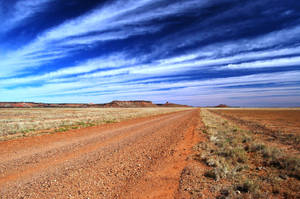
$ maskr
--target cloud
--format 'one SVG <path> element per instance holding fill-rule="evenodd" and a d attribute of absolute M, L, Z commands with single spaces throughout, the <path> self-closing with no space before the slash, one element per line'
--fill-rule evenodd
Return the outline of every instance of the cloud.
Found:
<path fill-rule="evenodd" d="M 289 66 L 300 65 L 300 57 L 292 57 L 288 58 L 282 58 L 274 59 L 263 61 L 245 62 L 246 63 L 236 64 L 229 64 L 226 66 L 221 67 L 218 69 L 243 69 L 256 68 L 275 67 L 285 67 Z"/>
<path fill-rule="evenodd" d="M 154 25 L 156 26 L 138 27 L 128 28 L 124 28 L 124 30 L 119 30 L 111 32 L 110 31 L 97 34 L 98 35 L 88 36 L 84 36 L 67 39 L 65 41 L 59 42 L 59 45 L 72 45 L 70 46 L 79 45 L 86 45 L 93 44 L 96 42 L 102 42 L 112 40 L 118 40 L 125 39 L 132 36 L 140 35 L 149 34 L 157 32 L 163 28 L 163 26 L 161 25 Z"/>
<path fill-rule="evenodd" d="M 17 88 L 12 91 L 8 90 L 2 90 L 0 97 L 5 100 L 8 96 L 14 96 L 14 92 L 23 97 L 28 96 L 38 98 L 47 95 L 68 95 L 85 96 L 87 92 L 89 95 L 128 96 L 145 96 L 149 95 L 153 96 L 157 95 L 161 95 L 166 97 L 179 95 L 184 96 L 194 95 L 201 96 L 216 94 L 234 97 L 235 96 L 239 97 L 254 96 L 261 96 L 269 94 L 285 95 L 292 94 L 300 94 L 299 91 L 300 85 L 296 86 L 287 86 L 287 83 L 293 83 L 299 81 L 300 71 L 293 71 L 289 72 L 269 73 L 257 75 L 249 75 L 236 77 L 222 78 L 217 78 L 205 80 L 183 81 L 169 82 L 171 81 L 163 81 L 159 83 L 136 82 L 120 83 L 123 79 L 115 78 L 114 81 L 109 81 L 93 78 L 93 82 L 89 79 L 64 83 L 47 84 L 40 87 L 33 87 Z M 266 86 L 261 88 L 255 88 L 241 87 L 239 86 L 263 84 L 267 85 L 275 81 L 277 85 Z M 169 89 L 167 90 L 160 90 L 162 89 Z M 292 90 L 287 90 L 288 88 Z"/>
<path fill-rule="evenodd" d="M 44 31 L 32 42 L 16 51 L 10 52 L 1 57 L 2 61 L 0 67 L 6 68 L 0 72 L 0 76 L 12 76 L 18 74 L 26 73 L 31 68 L 38 68 L 45 64 L 62 59 L 71 55 L 75 52 L 81 49 L 85 49 L 87 45 L 94 45 L 98 42 L 102 42 L 112 40 L 124 39 L 132 36 L 150 34 L 161 30 L 166 24 L 160 24 L 150 25 L 146 23 L 154 19 L 160 19 L 168 16 L 181 14 L 210 5 L 207 0 L 200 2 L 193 0 L 163 4 L 154 4 L 161 1 L 153 1 L 145 0 L 143 1 L 129 1 L 125 6 L 118 1 L 106 4 L 101 7 L 95 9 L 91 12 L 82 16 L 69 20 L 58 26 Z M 277 45 L 284 42 L 292 40 L 300 33 L 299 26 L 288 29 L 275 32 L 252 39 L 232 41 L 226 43 L 222 42 L 202 48 L 198 54 L 208 56 L 209 60 L 202 60 L 202 63 L 216 62 L 218 61 L 209 61 L 222 56 L 226 56 L 239 53 L 241 51 L 249 51 L 260 48 L 265 48 L 271 45 Z M 153 44 L 157 48 L 149 57 L 164 53 L 176 48 L 189 45 L 187 42 L 194 43 L 199 40 L 204 40 L 217 31 L 211 30 L 206 30 L 195 32 L 194 33 L 187 29 L 172 35 L 161 41 L 162 45 Z M 41 9 L 51 0 L 45 0 L 41 1 L 21 1 L 18 3 L 33 12 L 39 9 L 29 9 L 33 7 Z M 172 68 L 158 66 L 148 69 L 141 68 L 146 72 L 167 70 Z M 179 68 L 197 66 L 198 62 L 191 62 L 189 66 L 186 64 L 174 66 L 174 69 Z M 174 61 L 178 63 L 178 56 L 176 56 Z M 165 66 L 167 63 L 167 59 L 163 59 Z M 182 56 L 197 56 L 192 54 Z M 24 16 L 30 15 L 26 13 Z"/>
<path fill-rule="evenodd" d="M 196 100 L 213 98 L 228 99 L 246 98 L 247 94 L 253 98 L 273 95 L 296 96 L 299 92 L 300 41 L 298 37 L 300 30 L 299 23 L 291 18 L 297 13 L 291 8 L 288 13 L 285 5 L 269 7 L 265 12 L 258 11 L 255 16 L 252 12 L 255 6 L 261 8 L 265 3 L 258 1 L 248 1 L 241 4 L 231 0 L 225 1 L 189 0 L 185 1 L 147 0 L 136 1 L 130 0 L 125 3 L 121 1 L 108 1 L 97 6 L 79 16 L 62 20 L 54 26 L 47 26 L 41 31 L 36 33 L 37 37 L 29 39 L 15 47 L 0 47 L 0 100 L 27 99 L 26 96 L 38 101 L 48 99 L 71 99 L 70 95 L 76 95 L 82 102 L 92 98 L 98 101 L 113 99 L 130 99 L 133 95 L 142 98 L 159 100 L 168 99 L 180 100 L 188 99 L 190 103 L 196 103 Z M 36 1 L 32 0 L 24 1 L 19 0 L 14 4 L 14 9 L 8 13 L 11 17 L 5 24 L 12 29 L 28 22 L 40 13 L 48 11 L 51 0 Z M 270 17 L 277 10 L 280 14 L 276 15 L 277 23 Z M 0 9 L 3 9 L 3 2 L 0 2 Z M 22 16 L 21 8 L 25 8 Z"/>
<path fill-rule="evenodd" d="M 4 86 L 20 84 L 19 85 L 39 80 L 54 82 L 73 81 L 94 78 L 100 78 L 110 76 L 118 77 L 123 79 L 128 77 L 130 79 L 160 76 L 165 76 L 185 73 L 189 74 L 191 71 L 203 69 L 204 70 L 229 70 L 274 67 L 282 67 L 293 66 L 299 64 L 300 58 L 293 55 L 299 52 L 300 47 L 275 50 L 268 50 L 257 52 L 252 52 L 235 55 L 230 57 L 215 59 L 204 59 L 198 58 L 202 54 L 201 50 L 197 52 L 195 51 L 189 54 L 164 59 L 154 60 L 150 63 L 141 63 L 145 60 L 141 58 L 129 58 L 131 55 L 124 53 L 118 53 L 113 55 L 100 57 L 91 59 L 74 66 L 61 68 L 61 69 L 40 75 L 29 76 L 21 78 L 10 78 L 9 80 L 5 79 L 0 82 Z M 253 61 L 251 60 L 264 59 L 261 61 Z M 283 56 L 292 56 L 285 58 L 280 58 Z M 73 75 L 75 77 L 65 77 Z M 99 69 L 103 69 L 100 72 Z"/>
<path fill-rule="evenodd" d="M 202 1 L 200 4 L 199 1 L 194 0 L 190 0 L 183 2 L 174 2 L 166 6 L 162 6 L 165 4 L 160 4 L 160 6 L 155 8 L 151 7 L 151 9 L 146 9 L 154 4 L 162 1 L 157 1 L 145 0 L 137 1 L 131 0 L 124 3 L 120 1 L 114 1 L 113 3 L 107 4 L 101 8 L 96 9 L 89 14 L 73 19 L 64 23 L 59 26 L 52 29 L 46 32 L 42 38 L 46 40 L 58 40 L 74 36 L 78 36 L 86 34 L 88 30 L 88 32 L 100 31 L 113 30 L 117 28 L 119 29 L 123 27 L 126 28 L 127 25 L 133 26 L 137 25 L 138 26 L 144 25 L 146 29 L 148 24 L 146 22 L 156 18 L 162 18 L 174 14 L 183 12 L 187 12 L 187 10 L 192 8 L 199 7 L 208 1 Z"/>
<path fill-rule="evenodd" d="M 16 27 L 22 25 L 22 21 L 23 22 L 27 19 L 45 10 L 49 4 L 49 3 L 53 1 L 54 0 L 19 0 L 13 5 L 8 6 L 10 7 L 9 11 L 5 10 L 4 9 L 4 3 L 0 3 L 0 9 L 1 13 L 6 13 L 1 15 L 0 14 L 0 18 L 2 22 L 1 26 L 0 34 L 2 34 L 6 32 L 11 30 Z"/>
<path fill-rule="evenodd" d="M 69 67 L 64 67 L 58 70 L 50 72 L 40 75 L 32 75 L 24 77 L 18 78 L 12 78 L 0 80 L 0 85 L 5 86 L 20 85 L 25 84 L 36 81 L 50 81 L 57 78 L 67 76 L 74 75 L 78 75 L 82 74 L 87 73 L 101 69 L 110 69 L 117 68 L 123 66 L 128 66 L 132 65 L 136 63 L 136 59 L 135 58 L 131 59 L 125 59 L 126 55 L 124 54 L 118 53 L 118 54 L 107 56 L 100 57 L 93 59 L 88 60 L 77 65 Z"/>
<path fill-rule="evenodd" d="M 25 46 L 20 48 L 16 51 L 6 53 L 1 59 L 4 60 L 0 65 L 5 69 L 0 72 L 0 76 L 11 76 L 15 74 L 22 74 L 26 69 L 40 67 L 45 64 L 61 59 L 68 56 L 74 52 L 86 47 L 81 45 L 89 45 L 101 41 L 124 39 L 134 35 L 147 34 L 159 31 L 165 25 L 147 25 L 146 22 L 156 17 L 162 17 L 179 12 L 194 5 L 196 1 L 189 1 L 182 3 L 174 3 L 168 6 L 169 10 L 165 11 L 161 8 L 157 8 L 155 13 L 149 11 L 134 15 L 130 15 L 129 13 L 147 6 L 151 5 L 154 1 L 146 0 L 141 1 L 128 1 L 125 6 L 119 1 L 108 4 L 96 9 L 90 13 L 70 20 L 56 27 L 46 30 L 42 33 L 34 40 Z M 49 3 L 50 0 L 45 0 L 41 1 L 21 1 L 16 5 L 17 9 L 23 5 L 25 10 L 31 10 L 27 12 L 25 11 L 24 17 L 13 17 L 15 21 L 19 21 L 24 20 L 25 16 L 29 16 L 43 8 L 44 4 Z M 95 31 L 103 33 L 88 36 L 87 34 L 95 32 Z M 122 16 L 123 18 L 119 20 L 114 19 Z M 21 14 L 18 10 L 16 15 Z M 14 22 L 10 22 L 10 24 L 17 24 Z M 181 5 L 183 9 L 178 9 Z"/>
<path fill-rule="evenodd" d="M 236 37 L 233 39 L 228 40 L 222 39 L 221 35 L 225 35 L 227 34 L 222 32 L 223 28 L 219 27 L 212 30 L 206 30 L 198 31 L 193 28 L 184 29 L 182 32 L 171 34 L 166 37 L 161 39 L 159 42 L 162 45 L 153 45 L 152 49 L 153 57 L 167 56 L 178 49 L 188 48 L 184 51 L 196 51 L 200 55 L 207 56 L 212 59 L 236 55 L 247 52 L 251 53 L 251 52 L 255 53 L 260 51 L 264 51 L 268 49 L 272 49 L 273 51 L 277 51 L 281 49 L 290 48 L 298 48 L 300 40 L 298 36 L 300 33 L 300 26 L 296 25 L 282 30 L 278 30 L 265 34 L 249 37 L 251 38 L 244 38 Z M 196 43 L 200 43 L 199 46 L 195 47 Z M 212 41 L 206 44 L 206 40 Z M 205 45 L 201 45 L 201 41 L 205 43 Z M 236 30 L 240 27 L 235 27 Z"/>

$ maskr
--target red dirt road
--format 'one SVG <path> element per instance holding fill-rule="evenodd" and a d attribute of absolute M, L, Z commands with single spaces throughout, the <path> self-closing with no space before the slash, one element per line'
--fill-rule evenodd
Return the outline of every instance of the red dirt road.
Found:
<path fill-rule="evenodd" d="M 80 198 L 84 199 L 101 198 L 176 198 L 181 171 L 186 166 L 186 158 L 190 153 L 191 148 L 197 141 L 197 136 L 194 131 L 199 121 L 199 111 L 194 109 L 185 111 L 158 116 L 133 120 L 63 133 L 30 137 L 22 139 L 0 142 L 0 198 L 7 199 L 20 198 Z"/>

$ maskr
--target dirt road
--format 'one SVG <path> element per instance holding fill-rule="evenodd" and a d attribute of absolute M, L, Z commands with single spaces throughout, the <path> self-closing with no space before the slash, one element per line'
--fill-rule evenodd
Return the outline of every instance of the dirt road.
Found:
<path fill-rule="evenodd" d="M 197 136 L 194 132 L 199 120 L 199 111 L 195 109 L 185 111 L 146 118 L 136 119 L 119 123 L 106 125 L 61 133 L 31 137 L 15 140 L 0 142 L 0 197 L 4 199 L 23 198 L 80 198 L 84 199 L 101 198 L 175 198 L 181 172 L 185 165 L 186 158 L 190 152 L 191 146 L 197 142 Z"/>

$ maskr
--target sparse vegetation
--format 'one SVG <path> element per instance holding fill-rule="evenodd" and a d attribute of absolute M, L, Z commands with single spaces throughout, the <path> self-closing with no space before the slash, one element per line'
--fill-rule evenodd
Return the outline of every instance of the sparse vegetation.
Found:
<path fill-rule="evenodd" d="M 22 136 L 26 136 L 38 133 L 43 133 L 64 132 L 73 129 L 85 128 L 102 124 L 106 124 L 113 123 L 128 119 L 148 116 L 186 110 L 187 108 L 178 108 L 172 108 L 34 108 L 12 109 L 7 108 L 0 110 L 0 140 L 2 140 Z"/>
<path fill-rule="evenodd" d="M 300 108 L 288 108 L 266 109 L 268 108 L 255 109 L 251 108 L 247 109 L 233 109 L 210 109 L 210 111 L 219 115 L 229 120 L 233 121 L 237 124 L 245 126 L 250 129 L 251 129 L 253 133 L 264 136 L 267 139 L 272 139 L 273 141 L 281 143 L 287 145 L 292 145 L 296 149 L 300 151 Z"/>
<path fill-rule="evenodd" d="M 275 147 L 264 139 L 259 139 L 256 134 L 249 130 L 241 128 L 235 124 L 207 110 L 202 109 L 202 119 L 206 127 L 202 131 L 207 137 L 208 142 L 202 142 L 195 146 L 194 150 L 199 152 L 193 155 L 194 159 L 204 164 L 209 167 L 202 175 L 208 179 L 216 182 L 212 183 L 215 190 L 219 190 L 217 198 L 268 198 L 272 197 L 281 198 L 296 198 L 300 193 L 300 185 L 299 181 L 300 169 L 300 159 L 299 154 L 290 154 L 287 150 Z"/>
<path fill-rule="evenodd" d="M 218 180 L 219 179 L 219 175 L 218 177 L 216 170 L 215 172 L 215 169 L 212 169 L 207 171 L 204 173 L 205 178 L 206 177 L 211 178 L 215 180 Z"/>

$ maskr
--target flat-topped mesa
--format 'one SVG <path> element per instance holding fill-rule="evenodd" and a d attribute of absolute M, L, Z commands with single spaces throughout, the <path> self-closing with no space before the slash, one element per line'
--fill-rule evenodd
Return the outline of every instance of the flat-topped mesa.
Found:
<path fill-rule="evenodd" d="M 220 104 L 214 107 L 221 108 L 225 108 L 230 107 L 228 105 L 224 104 Z"/>
<path fill-rule="evenodd" d="M 27 108 L 38 107 L 39 105 L 38 103 L 28 102 L 0 102 L 0 108 Z"/>
<path fill-rule="evenodd" d="M 81 103 L 44 103 L 24 102 L 0 102 L 0 108 L 89 108 L 87 107 L 94 108 L 124 108 L 155 107 L 188 107 L 190 106 L 176 104 L 167 102 L 168 103 L 162 104 L 155 104 L 150 101 L 139 100 L 127 101 L 122 101 L 116 100 L 109 103 L 102 104 L 86 103 L 87 104 Z"/>
<path fill-rule="evenodd" d="M 120 101 L 114 100 L 116 101 L 113 101 L 104 105 L 104 107 L 124 107 L 128 108 L 143 107 L 157 107 L 157 105 L 152 103 L 151 101 L 135 100 L 137 101 Z"/>
<path fill-rule="evenodd" d="M 163 107 L 189 107 L 191 106 L 177 104 L 168 102 L 164 103 L 166 104 L 157 104 L 158 106 Z"/>

